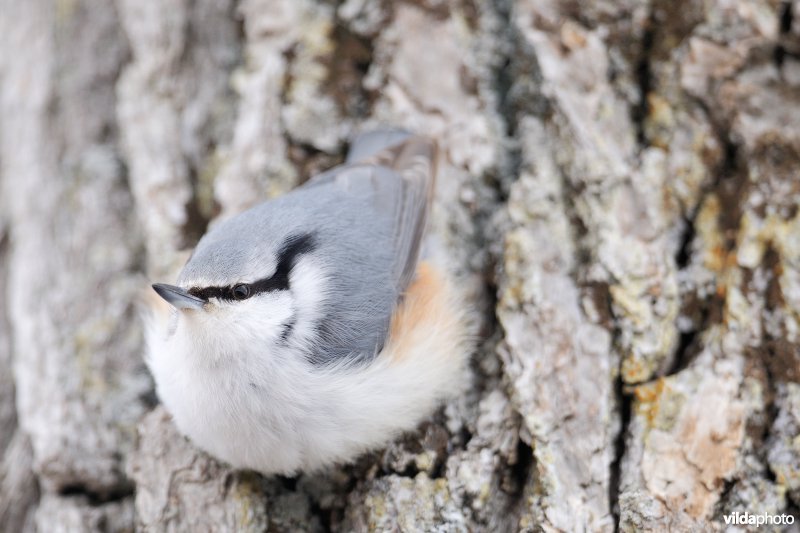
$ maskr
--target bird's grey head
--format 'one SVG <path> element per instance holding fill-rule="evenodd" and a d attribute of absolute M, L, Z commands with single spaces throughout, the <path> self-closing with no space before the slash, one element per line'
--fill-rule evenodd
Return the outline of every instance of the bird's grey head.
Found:
<path fill-rule="evenodd" d="M 317 247 L 316 234 L 308 232 L 273 231 L 270 236 L 256 230 L 251 223 L 234 219 L 204 236 L 180 274 L 177 285 L 153 284 L 154 290 L 188 319 L 188 328 L 193 324 L 208 326 L 208 320 L 218 320 L 216 325 L 229 334 L 237 331 L 248 338 L 257 335 L 275 340 L 288 338 L 296 324 L 299 305 L 295 283 L 309 285 L 310 290 L 321 293 L 319 270 L 314 268 L 311 259 Z"/>
<path fill-rule="evenodd" d="M 316 247 L 314 235 L 307 233 L 289 235 L 277 247 L 262 242 L 249 248 L 243 248 L 233 241 L 217 240 L 199 246 L 184 268 L 179 278 L 178 286 L 159 284 L 154 285 L 154 289 L 171 304 L 180 309 L 201 309 L 208 303 L 236 302 L 272 292 L 288 290 L 292 272 L 300 256 L 311 253 Z"/>

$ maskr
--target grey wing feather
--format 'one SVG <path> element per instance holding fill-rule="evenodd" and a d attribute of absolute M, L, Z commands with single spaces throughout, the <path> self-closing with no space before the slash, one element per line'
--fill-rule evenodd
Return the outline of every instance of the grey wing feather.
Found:
<path fill-rule="evenodd" d="M 397 287 L 400 292 L 404 291 L 414 276 L 433 194 L 436 166 L 436 145 L 432 140 L 422 137 L 412 137 L 400 145 L 375 155 L 376 163 L 388 165 L 400 178 L 400 185 L 395 202 L 394 219 L 392 238 L 395 260 L 393 272 Z"/>
<path fill-rule="evenodd" d="M 313 186 L 332 182 L 353 194 L 366 195 L 378 210 L 391 218 L 391 241 L 393 256 L 392 275 L 398 295 L 407 288 L 414 275 L 433 193 L 435 179 L 437 148 L 434 140 L 420 136 L 411 136 L 405 132 L 390 130 L 370 133 L 358 138 L 353 148 L 362 154 L 370 154 L 366 159 L 360 159 L 357 163 L 339 167 L 314 178 L 305 186 Z M 381 142 L 385 143 L 380 150 Z"/>

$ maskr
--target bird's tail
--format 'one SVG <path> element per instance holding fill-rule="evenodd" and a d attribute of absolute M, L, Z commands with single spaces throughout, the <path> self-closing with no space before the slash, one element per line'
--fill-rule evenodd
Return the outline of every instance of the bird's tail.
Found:
<path fill-rule="evenodd" d="M 346 160 L 347 164 L 355 163 L 371 157 L 394 145 L 398 144 L 412 136 L 411 132 L 398 128 L 383 128 L 365 132 L 358 135 L 352 141 Z"/>

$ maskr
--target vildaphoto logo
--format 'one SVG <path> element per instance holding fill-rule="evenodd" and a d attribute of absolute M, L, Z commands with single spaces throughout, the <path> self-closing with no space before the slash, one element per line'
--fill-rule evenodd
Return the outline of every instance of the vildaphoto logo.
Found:
<path fill-rule="evenodd" d="M 753 525 L 757 527 L 764 525 L 790 525 L 794 523 L 795 517 L 790 514 L 786 514 L 774 515 L 766 513 L 756 514 L 752 514 L 746 511 L 742 512 L 737 511 L 723 516 L 724 521 L 726 525 Z"/>

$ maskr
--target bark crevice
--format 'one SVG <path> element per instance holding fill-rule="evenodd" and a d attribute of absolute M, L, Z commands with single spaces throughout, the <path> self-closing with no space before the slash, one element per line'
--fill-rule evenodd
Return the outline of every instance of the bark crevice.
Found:
<path fill-rule="evenodd" d="M 72 484 L 59 488 L 58 495 L 63 498 L 79 498 L 86 502 L 89 506 L 96 507 L 105 505 L 109 503 L 122 501 L 134 495 L 135 491 L 133 484 L 127 483 L 99 492 L 85 485 L 79 484 Z"/>
<path fill-rule="evenodd" d="M 615 381 L 615 392 L 617 400 L 617 407 L 620 416 L 619 429 L 614 441 L 614 456 L 610 465 L 609 486 L 609 494 L 610 512 L 614 519 L 614 531 L 619 532 L 621 523 L 620 516 L 620 498 L 622 479 L 622 464 L 626 450 L 626 440 L 628 436 L 628 431 L 632 418 L 631 414 L 633 401 L 630 393 L 626 392 L 626 385 L 620 376 Z"/>

